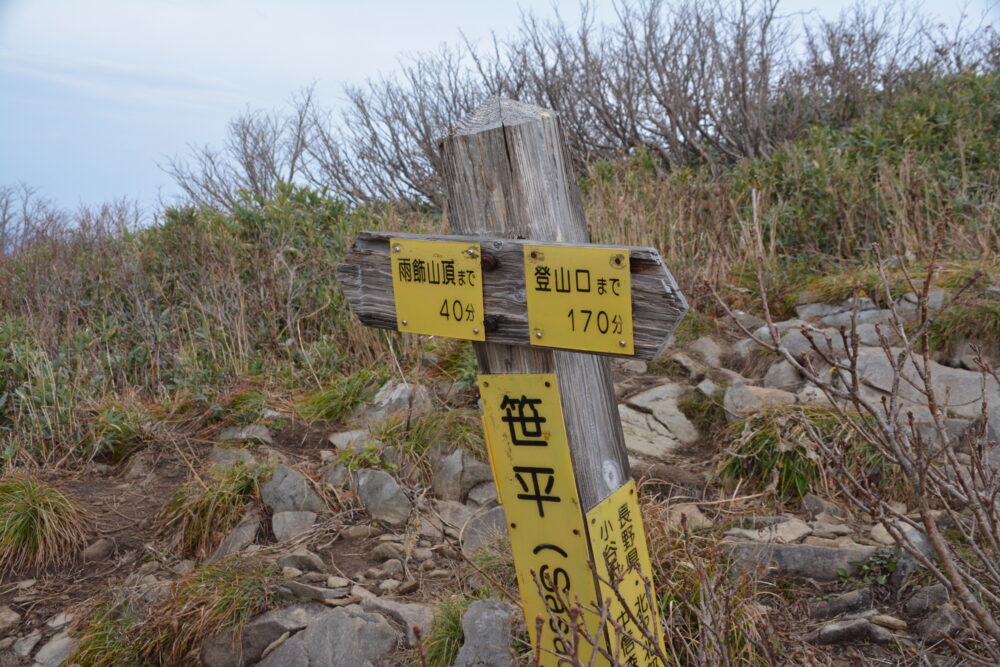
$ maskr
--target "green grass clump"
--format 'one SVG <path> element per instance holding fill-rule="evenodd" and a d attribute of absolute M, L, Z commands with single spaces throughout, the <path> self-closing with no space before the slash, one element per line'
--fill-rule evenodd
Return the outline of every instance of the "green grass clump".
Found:
<path fill-rule="evenodd" d="M 143 441 L 142 414 L 136 409 L 113 403 L 99 412 L 91 424 L 89 453 L 91 457 L 112 464 L 119 463 L 129 456 Z"/>
<path fill-rule="evenodd" d="M 269 398 L 267 393 L 260 389 L 241 392 L 231 397 L 228 404 L 229 418 L 232 422 L 238 425 L 249 425 L 257 423 L 262 419 L 264 410 L 268 407 Z"/>
<path fill-rule="evenodd" d="M 710 434 L 726 424 L 726 414 L 723 403 L 726 386 L 720 386 L 712 396 L 707 396 L 699 391 L 687 392 L 678 402 L 678 408 L 696 427 L 701 434 Z"/>
<path fill-rule="evenodd" d="M 280 570 L 275 564 L 262 564 L 235 556 L 217 565 L 201 567 L 180 581 L 172 596 L 153 611 L 151 618 L 142 628 L 140 645 L 141 655 L 146 664 L 187 665 L 199 663 L 199 652 L 204 639 L 227 628 L 234 628 L 239 632 L 251 618 L 271 607 L 271 591 L 280 578 Z"/>
<path fill-rule="evenodd" d="M 461 341 L 445 354 L 439 365 L 442 371 L 454 381 L 458 382 L 475 383 L 478 372 L 478 364 L 473 347 L 468 341 Z"/>
<path fill-rule="evenodd" d="M 934 349 L 945 349 L 953 343 L 965 339 L 974 342 L 992 344 L 1000 339 L 1000 300 L 984 297 L 978 297 L 968 301 L 960 301 L 943 311 L 932 324 L 929 330 L 929 344 Z"/>
<path fill-rule="evenodd" d="M 429 667 L 449 667 L 453 664 L 464 641 L 464 632 L 462 626 L 462 619 L 465 611 L 472 602 L 471 598 L 454 596 L 440 600 L 435 607 L 432 629 L 424 644 L 425 657 Z"/>
<path fill-rule="evenodd" d="M 178 530 L 182 553 L 206 558 L 215 549 L 228 530 L 235 526 L 248 506 L 259 498 L 259 488 L 272 471 L 265 463 L 247 467 L 243 462 L 238 462 L 232 466 L 221 470 L 217 468 L 212 469 L 206 479 L 197 481 L 180 489 L 165 509 L 161 517 L 164 530 Z"/>
<path fill-rule="evenodd" d="M 357 406 L 371 399 L 383 378 L 377 373 L 369 370 L 361 370 L 356 373 L 335 379 L 329 388 L 312 393 L 301 401 L 298 407 L 298 413 L 304 419 L 312 421 L 340 421 L 347 417 Z"/>
<path fill-rule="evenodd" d="M 84 667 L 141 667 L 145 664 L 138 654 L 138 642 L 141 625 L 139 621 L 130 611 L 128 601 L 118 597 L 112 597 L 95 607 L 80 630 L 79 643 L 71 656 L 67 659 L 67 663 Z"/>
<path fill-rule="evenodd" d="M 486 448 L 482 430 L 481 416 L 476 409 L 447 409 L 432 411 L 411 419 L 409 424 L 394 417 L 372 426 L 370 430 L 372 437 L 419 460 L 435 445 L 442 445 L 448 448 L 463 447 L 484 462 L 487 458 Z"/>
<path fill-rule="evenodd" d="M 55 487 L 39 480 L 22 477 L 2 477 L 0 481 L 0 575 L 19 574 L 69 562 L 86 543 L 89 520 L 78 502 Z"/>
<path fill-rule="evenodd" d="M 835 409 L 819 406 L 775 406 L 765 411 L 735 422 L 725 430 L 729 444 L 720 474 L 722 479 L 734 482 L 746 482 L 755 490 L 772 490 L 780 501 L 796 501 L 810 491 L 836 496 L 840 492 L 830 478 L 830 471 L 841 465 L 860 479 L 871 480 L 889 497 L 900 499 L 903 487 L 900 471 L 892 466 L 847 423 Z M 838 461 L 829 460 L 810 434 L 810 429 L 825 443 L 839 452 Z M 852 414 L 851 419 L 863 419 L 860 415 Z"/>

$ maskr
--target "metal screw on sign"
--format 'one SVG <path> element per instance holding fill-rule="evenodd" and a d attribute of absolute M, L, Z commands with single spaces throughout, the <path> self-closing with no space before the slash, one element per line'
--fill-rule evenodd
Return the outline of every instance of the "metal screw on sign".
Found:
<path fill-rule="evenodd" d="M 536 331 L 535 333 L 535 337 L 538 339 L 542 338 L 543 335 L 541 331 Z"/>
<path fill-rule="evenodd" d="M 399 253 L 401 250 L 401 246 L 398 244 L 397 244 L 393 246 L 393 250 L 395 253 Z"/>
<path fill-rule="evenodd" d="M 408 324 L 407 320 L 402 320 L 401 323 L 402 325 L 406 326 Z"/>

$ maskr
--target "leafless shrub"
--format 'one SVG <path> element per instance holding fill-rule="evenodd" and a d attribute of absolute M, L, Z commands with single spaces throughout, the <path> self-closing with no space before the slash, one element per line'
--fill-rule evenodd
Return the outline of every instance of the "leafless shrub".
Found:
<path fill-rule="evenodd" d="M 997 61 L 997 35 L 989 26 L 970 20 L 946 29 L 903 2 L 855 6 L 833 20 L 781 13 L 778 0 L 701 3 L 688 0 L 621 0 L 611 24 L 599 23 L 590 4 L 581 3 L 578 22 L 555 14 L 548 20 L 526 12 L 514 34 L 477 43 L 467 40 L 401 61 L 399 71 L 345 89 L 346 103 L 336 111 L 317 106 L 308 88 L 294 100 L 289 114 L 248 110 L 232 121 L 224 148 L 195 147 L 187 160 L 173 159 L 164 167 L 193 203 L 230 209 L 240 189 L 268 197 L 276 181 L 304 181 L 333 190 L 351 202 L 394 199 L 443 205 L 437 139 L 489 96 L 500 95 L 558 110 L 578 167 L 594 159 L 614 159 L 642 147 L 666 169 L 700 164 L 721 165 L 743 158 L 767 155 L 779 142 L 795 138 L 812 123 L 843 124 L 929 76 L 993 67 Z"/>

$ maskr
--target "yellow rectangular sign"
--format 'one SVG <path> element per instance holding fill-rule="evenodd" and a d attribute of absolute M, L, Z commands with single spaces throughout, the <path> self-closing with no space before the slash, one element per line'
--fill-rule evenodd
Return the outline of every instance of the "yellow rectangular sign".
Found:
<path fill-rule="evenodd" d="M 617 664 L 645 667 L 663 667 L 663 663 L 652 649 L 654 644 L 665 657 L 662 630 L 655 595 L 651 595 L 652 583 L 647 591 L 643 577 L 652 581 L 652 569 L 634 480 L 631 480 L 587 513 L 590 544 L 599 578 L 602 598 L 609 603 L 609 618 L 615 622 L 609 625 L 609 631 L 613 637 L 612 652 Z M 653 643 L 640 628 L 644 628 L 656 639 Z M 611 583 L 616 583 L 621 596 L 615 595 Z M 614 626 L 621 627 L 621 632 L 616 631 Z"/>
<path fill-rule="evenodd" d="M 390 254 L 397 325 L 398 331 L 480 341 L 485 341 L 484 311 L 480 245 L 476 243 L 398 239 L 390 239 Z"/>
<path fill-rule="evenodd" d="M 625 248 L 587 248 L 564 246 L 524 245 L 524 256 L 528 319 L 530 341 L 532 345 L 619 354 L 634 354 L 630 261 L 629 250 Z"/>
<path fill-rule="evenodd" d="M 534 646 L 540 650 L 541 665 L 588 664 L 594 650 L 580 631 L 605 646 L 605 635 L 596 613 L 585 611 L 575 633 L 570 609 L 598 610 L 596 583 L 590 567 L 586 525 L 577 493 L 556 378 L 554 374 L 515 374 L 511 375 L 479 375 L 479 382 L 488 444 L 499 496 L 504 508 L 527 627 Z M 538 637 L 536 621 L 543 618 L 542 631 Z M 593 664 L 608 665 L 599 654 Z M 575 653 L 580 663 L 567 662 Z"/>

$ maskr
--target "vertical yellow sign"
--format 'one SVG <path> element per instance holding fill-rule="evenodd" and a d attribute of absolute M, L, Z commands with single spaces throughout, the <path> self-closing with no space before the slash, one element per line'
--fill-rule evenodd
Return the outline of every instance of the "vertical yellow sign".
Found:
<path fill-rule="evenodd" d="M 587 513 L 590 541 L 599 578 L 602 598 L 609 602 L 609 618 L 614 621 L 608 632 L 613 636 L 612 652 L 617 664 L 645 667 L 662 667 L 663 663 L 652 649 L 654 645 L 665 656 L 661 624 L 651 582 L 648 590 L 643 577 L 652 581 L 652 569 L 634 480 L 631 480 Z M 620 597 L 612 588 L 613 584 L 617 586 Z"/>
<path fill-rule="evenodd" d="M 595 644 L 605 647 L 605 633 L 596 614 L 585 611 L 573 621 L 572 608 L 599 609 L 595 578 L 589 566 L 589 547 L 584 516 L 577 493 L 556 378 L 554 374 L 519 374 L 515 375 L 480 375 L 479 380 L 488 445 L 499 495 L 505 512 L 526 622 L 534 646 L 539 649 L 542 666 L 573 664 L 566 659 L 576 657 L 583 664 L 589 664 Z M 594 665 L 608 665 L 599 654 Z M 540 634 L 536 631 L 538 618 L 544 620 Z"/>

